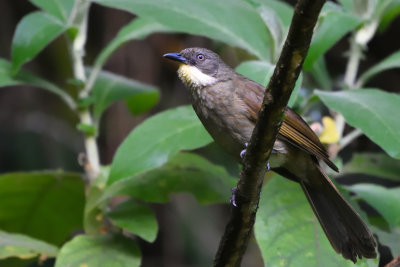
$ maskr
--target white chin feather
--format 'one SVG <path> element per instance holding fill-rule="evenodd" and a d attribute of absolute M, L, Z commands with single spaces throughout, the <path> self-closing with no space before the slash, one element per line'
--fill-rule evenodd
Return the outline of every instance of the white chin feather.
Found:
<path fill-rule="evenodd" d="M 210 85 L 216 82 L 218 80 L 217 79 L 213 77 L 203 73 L 196 67 L 187 65 L 186 64 L 182 64 L 179 68 L 178 70 L 178 74 L 180 78 L 183 82 L 191 87 L 202 87 Z"/>

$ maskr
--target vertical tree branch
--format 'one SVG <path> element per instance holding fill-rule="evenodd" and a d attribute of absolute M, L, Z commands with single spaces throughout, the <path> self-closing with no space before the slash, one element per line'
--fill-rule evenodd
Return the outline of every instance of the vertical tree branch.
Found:
<path fill-rule="evenodd" d="M 77 28 L 78 32 L 70 44 L 70 49 L 72 61 L 74 78 L 86 85 L 87 81 L 83 59 L 85 52 L 84 48 L 87 36 L 87 22 L 90 4 L 90 1 L 86 0 L 77 0 L 75 3 L 74 8 L 69 19 L 69 24 Z M 100 172 L 100 163 L 98 149 L 95 136 L 92 134 L 85 133 L 85 146 L 87 158 L 87 164 L 85 164 L 85 170 L 90 182 L 98 176 Z M 80 123 L 89 126 L 94 127 L 92 117 L 88 108 L 83 108 L 79 113 Z M 84 86 L 83 90 L 80 91 L 79 98 L 84 99 L 90 95 L 91 87 Z"/>
<path fill-rule="evenodd" d="M 311 41 L 314 28 L 320 11 L 326 0 L 299 0 L 296 6 L 289 32 L 279 59 L 267 88 L 270 92 L 272 97 L 269 99 L 265 95 L 262 108 L 248 147 L 237 187 L 236 198 L 239 207 L 233 208 L 230 219 L 227 225 L 214 261 L 214 266 L 240 266 L 242 257 L 246 249 L 251 232 L 253 227 L 258 206 L 263 179 L 266 169 L 266 164 L 268 160 L 283 118 L 283 113 L 299 75 Z"/>

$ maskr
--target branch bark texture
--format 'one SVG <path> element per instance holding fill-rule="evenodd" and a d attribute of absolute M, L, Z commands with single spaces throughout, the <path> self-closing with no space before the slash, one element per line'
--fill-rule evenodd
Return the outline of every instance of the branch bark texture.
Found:
<path fill-rule="evenodd" d="M 231 216 L 227 225 L 214 261 L 214 266 L 240 266 L 243 255 L 246 249 L 255 220 L 264 176 L 267 169 L 267 164 L 283 118 L 283 113 L 302 68 L 303 63 L 310 45 L 315 25 L 325 0 L 299 0 L 296 6 L 287 38 L 276 66 L 267 88 L 271 93 L 272 99 L 264 98 L 263 105 L 261 110 L 247 150 L 237 187 L 236 196 L 237 207 L 232 208 Z"/>

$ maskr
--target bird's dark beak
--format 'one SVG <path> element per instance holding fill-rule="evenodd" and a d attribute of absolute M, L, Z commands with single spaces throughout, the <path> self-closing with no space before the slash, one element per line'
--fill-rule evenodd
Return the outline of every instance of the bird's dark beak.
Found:
<path fill-rule="evenodd" d="M 163 57 L 176 61 L 186 64 L 187 63 L 187 59 L 184 57 L 180 55 L 182 54 L 178 53 L 166 53 L 168 54 L 164 54 Z"/>

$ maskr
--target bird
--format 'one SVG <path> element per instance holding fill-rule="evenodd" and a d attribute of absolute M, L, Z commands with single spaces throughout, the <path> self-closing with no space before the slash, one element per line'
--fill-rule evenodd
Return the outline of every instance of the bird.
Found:
<path fill-rule="evenodd" d="M 329 159 L 329 155 L 317 136 L 299 114 L 286 106 L 284 113 L 283 121 L 272 150 L 269 162 L 269 166 L 273 171 L 286 178 L 299 183 L 305 195 L 334 250 L 346 259 L 356 262 L 357 258 L 376 258 L 376 243 L 372 234 L 359 215 L 343 197 L 319 164 L 321 160 L 338 173 L 339 171 L 335 164 Z M 164 54 L 164 58 L 179 62 L 178 75 L 181 80 L 189 89 L 192 105 L 198 117 L 206 129 L 216 142 L 239 162 L 249 142 L 263 102 L 264 94 L 270 97 L 270 93 L 261 85 L 236 72 L 229 66 L 214 52 L 205 48 L 193 47 L 177 52 Z"/>

